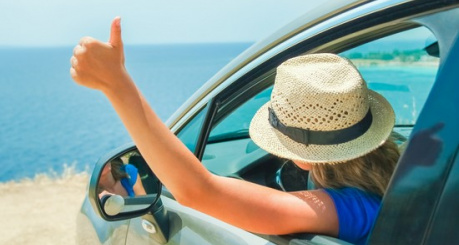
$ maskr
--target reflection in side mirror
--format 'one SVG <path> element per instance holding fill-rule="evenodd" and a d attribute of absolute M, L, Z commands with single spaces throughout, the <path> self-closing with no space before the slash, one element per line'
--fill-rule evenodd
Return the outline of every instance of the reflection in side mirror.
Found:
<path fill-rule="evenodd" d="M 101 166 L 99 168 L 99 174 L 97 182 L 96 191 L 100 208 L 106 215 L 116 217 L 121 215 L 143 210 L 147 211 L 149 207 L 156 202 L 159 197 L 162 188 L 161 184 L 149 167 L 143 158 L 137 150 L 133 150 L 113 156 Z"/>
<path fill-rule="evenodd" d="M 106 163 L 100 175 L 99 180 L 98 186 L 99 196 L 109 194 L 114 194 L 119 195 L 125 197 L 129 196 L 130 197 L 138 196 L 147 194 L 139 174 L 139 170 L 134 164 L 127 162 L 123 161 L 122 157 L 118 157 L 113 159 Z"/>
<path fill-rule="evenodd" d="M 161 183 L 151 170 L 146 162 L 134 146 L 124 147 L 113 154 L 109 154 L 108 157 L 101 158 L 96 165 L 90 182 L 89 191 L 89 195 L 90 201 L 97 213 L 104 219 L 108 221 L 114 221 L 133 218 L 141 216 L 155 227 L 156 233 L 150 235 L 157 243 L 162 244 L 167 243 L 169 234 L 169 219 L 168 214 L 160 199 L 162 187 Z"/>

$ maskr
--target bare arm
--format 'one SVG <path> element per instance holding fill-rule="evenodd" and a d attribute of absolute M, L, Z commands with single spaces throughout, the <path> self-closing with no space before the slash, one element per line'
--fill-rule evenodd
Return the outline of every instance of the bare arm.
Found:
<path fill-rule="evenodd" d="M 338 230 L 337 218 L 332 201 L 324 191 L 307 191 L 295 193 L 286 193 L 237 179 L 221 177 L 211 174 L 174 134 L 161 121 L 148 104 L 128 74 L 124 66 L 124 56 L 119 19 L 115 19 L 112 24 L 110 41 L 105 43 L 89 38 L 83 38 L 79 45 L 74 49 L 74 55 L 71 60 L 72 66 L 70 72 L 74 80 L 79 84 L 102 91 L 109 100 L 121 119 L 135 143 L 153 171 L 179 202 L 241 228 L 254 232 L 272 234 L 282 234 L 298 232 L 314 232 L 332 235 L 336 235 Z"/>

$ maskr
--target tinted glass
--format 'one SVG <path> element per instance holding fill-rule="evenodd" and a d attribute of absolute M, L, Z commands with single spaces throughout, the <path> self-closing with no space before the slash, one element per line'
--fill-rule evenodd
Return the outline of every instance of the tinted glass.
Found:
<path fill-rule="evenodd" d="M 225 116 L 215 125 L 211 132 L 207 142 L 202 160 L 203 164 L 212 172 L 221 175 L 227 176 L 233 174 L 246 167 L 267 153 L 261 149 L 252 142 L 249 137 L 249 128 L 252 117 L 262 105 L 269 101 L 272 87 L 263 90 L 240 105 Z M 232 101 L 232 103 L 238 103 L 238 101 Z M 225 113 L 223 111 L 219 113 Z"/>
<path fill-rule="evenodd" d="M 267 102 L 269 101 L 272 88 L 273 87 L 269 87 L 258 94 L 244 103 L 239 107 L 233 111 L 222 121 L 213 128 L 210 134 L 209 141 L 211 141 L 214 139 L 225 136 L 230 137 L 243 134 L 247 135 L 251 119 L 259 108 Z"/>
<path fill-rule="evenodd" d="M 198 114 L 196 114 L 192 120 L 188 122 L 188 124 L 181 129 L 177 135 L 180 140 L 185 144 L 190 151 L 195 152 L 198 138 L 201 131 L 203 122 L 207 111 L 208 111 L 207 106 L 205 108 L 201 110 Z"/>
<path fill-rule="evenodd" d="M 341 55 L 350 59 L 354 63 L 361 73 L 363 77 L 367 82 L 369 88 L 383 95 L 391 104 L 395 111 L 396 117 L 396 125 L 413 125 L 416 121 L 430 91 L 435 80 L 439 64 L 439 59 L 427 53 L 425 49 L 436 42 L 436 40 L 431 32 L 425 27 L 421 27 L 405 31 L 370 42 L 342 53 Z"/>

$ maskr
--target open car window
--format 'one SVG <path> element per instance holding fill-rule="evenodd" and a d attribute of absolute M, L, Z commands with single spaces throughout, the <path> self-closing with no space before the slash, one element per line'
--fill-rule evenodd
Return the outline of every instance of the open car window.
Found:
<path fill-rule="evenodd" d="M 426 27 L 418 27 L 382 38 L 365 44 L 346 51 L 339 55 L 350 59 L 358 69 L 367 83 L 369 88 L 383 95 L 391 104 L 395 112 L 396 117 L 395 130 L 407 137 L 411 131 L 410 130 L 415 123 L 431 89 L 434 84 L 439 65 L 438 50 L 438 43 L 436 46 L 437 50 L 434 50 L 436 40 L 433 34 Z"/>
<path fill-rule="evenodd" d="M 267 102 L 269 101 L 272 89 L 272 85 L 270 87 L 262 91 L 244 103 L 232 112 L 222 121 L 213 128 L 209 136 L 208 143 L 214 143 L 233 140 L 236 139 L 245 138 L 249 137 L 248 132 L 251 119 L 258 109 Z"/>
<path fill-rule="evenodd" d="M 205 116 L 208 110 L 208 107 L 206 106 L 189 121 L 188 124 L 177 133 L 177 137 L 183 142 L 190 151 L 194 152 L 196 149 L 200 132 L 201 132 L 204 121 Z"/>
<path fill-rule="evenodd" d="M 250 139 L 249 134 L 249 128 L 251 120 L 260 107 L 269 101 L 272 89 L 272 85 L 253 96 L 226 115 L 218 123 L 213 125 L 206 144 L 202 162 L 210 171 L 220 175 L 228 176 L 233 175 L 255 162 L 267 154 L 267 153 L 254 144 Z M 241 104 L 241 101 L 236 102 Z"/>
<path fill-rule="evenodd" d="M 427 98 L 435 79 L 440 59 L 426 52 L 426 48 L 432 45 L 436 41 L 432 33 L 426 27 L 418 27 L 413 29 L 407 30 L 372 41 L 343 52 L 339 54 L 350 59 L 361 73 L 370 88 L 386 97 L 394 109 L 396 116 L 396 131 L 404 138 L 408 137 Z M 213 125 L 206 145 L 202 162 L 208 169 L 217 174 L 227 176 L 242 172 L 253 164 L 259 164 L 259 160 L 269 154 L 259 148 L 250 140 L 248 131 L 251 119 L 259 108 L 269 101 L 272 85 L 254 95 L 243 103 L 234 100 L 229 103 L 242 103 L 233 110 L 229 111 L 221 111 L 227 115 L 219 115 L 220 120 Z M 271 79 L 271 83 L 275 80 Z"/>

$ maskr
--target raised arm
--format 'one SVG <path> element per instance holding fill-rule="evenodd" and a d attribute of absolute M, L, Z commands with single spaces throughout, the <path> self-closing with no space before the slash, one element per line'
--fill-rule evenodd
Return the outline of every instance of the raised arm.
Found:
<path fill-rule="evenodd" d="M 88 37 L 81 39 L 80 43 L 75 47 L 71 61 L 72 67 L 70 71 L 72 77 L 78 84 L 101 91 L 109 100 L 121 119 L 139 150 L 151 168 L 162 182 L 180 203 L 252 232 L 271 234 L 282 234 L 298 232 L 314 232 L 337 236 L 338 226 L 336 215 L 332 201 L 323 191 L 317 191 L 293 193 L 286 193 L 237 179 L 221 177 L 211 174 L 158 117 L 148 104 L 125 69 L 123 46 L 121 35 L 120 19 L 116 17 L 112 23 L 110 40 L 106 43 Z"/>

